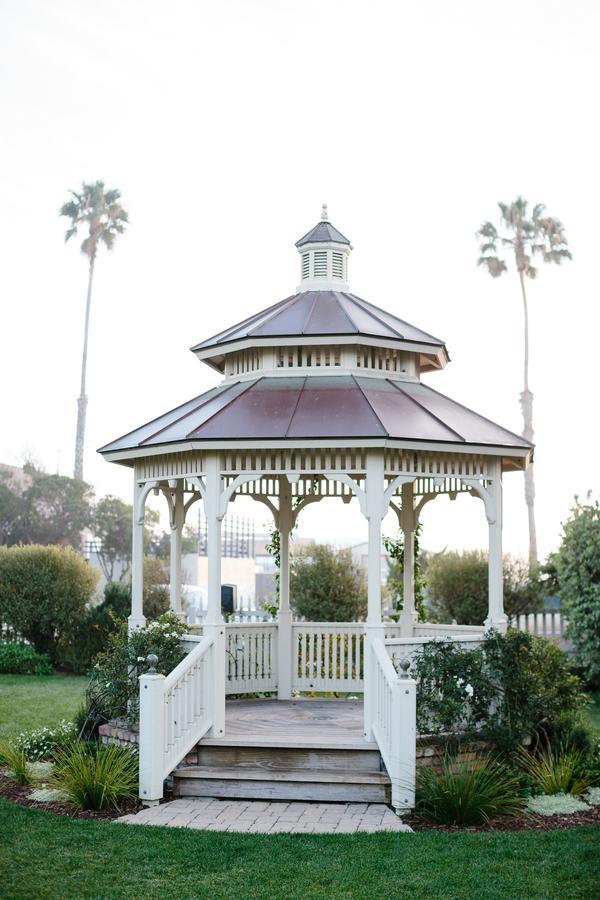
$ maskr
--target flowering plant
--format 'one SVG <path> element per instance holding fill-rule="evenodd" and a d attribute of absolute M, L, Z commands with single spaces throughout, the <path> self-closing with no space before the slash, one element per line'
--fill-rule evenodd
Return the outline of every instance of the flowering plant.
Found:
<path fill-rule="evenodd" d="M 17 746 L 24 752 L 27 759 L 33 761 L 51 758 L 56 750 L 65 746 L 72 742 L 76 736 L 75 725 L 71 722 L 63 719 L 54 727 L 43 727 L 20 734 L 17 739 Z"/>
<path fill-rule="evenodd" d="M 139 696 L 138 677 L 148 670 L 147 658 L 151 653 L 158 657 L 157 672 L 166 675 L 175 668 L 185 655 L 181 645 L 181 638 L 187 628 L 173 613 L 165 613 L 157 619 L 148 623 L 146 627 L 138 629 L 128 636 L 125 623 L 110 637 L 107 649 L 97 656 L 87 693 L 88 707 L 94 707 L 94 718 L 99 721 L 122 717 L 136 723 L 139 713 Z"/>

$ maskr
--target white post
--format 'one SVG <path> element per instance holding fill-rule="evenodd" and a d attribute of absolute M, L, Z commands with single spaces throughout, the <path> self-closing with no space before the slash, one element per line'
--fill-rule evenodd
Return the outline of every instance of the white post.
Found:
<path fill-rule="evenodd" d="M 225 731 L 225 628 L 221 608 L 221 526 L 224 512 L 221 508 L 222 494 L 222 479 L 220 471 L 220 458 L 218 452 L 207 452 L 206 457 L 206 492 L 205 509 L 207 526 L 208 576 L 208 607 L 203 629 L 204 635 L 212 635 L 214 639 L 213 696 L 213 725 L 210 733 L 210 737 L 222 737 Z"/>
<path fill-rule="evenodd" d="M 131 614 L 128 619 L 128 630 L 130 634 L 136 629 L 145 627 L 146 621 L 143 612 L 143 576 L 144 554 L 144 510 L 142 505 L 143 499 L 142 494 L 143 488 L 137 480 L 137 473 L 134 472 L 134 485 L 132 537 L 131 586 Z"/>
<path fill-rule="evenodd" d="M 292 615 L 290 606 L 289 587 L 289 540 L 293 522 L 292 515 L 292 502 L 291 487 L 287 477 L 280 477 L 279 509 L 277 521 L 280 543 L 279 602 L 278 619 L 278 655 L 277 659 L 278 675 L 278 700 L 291 700 L 292 692 Z"/>
<path fill-rule="evenodd" d="M 401 675 L 394 687 L 393 717 L 392 726 L 394 733 L 391 746 L 395 749 L 393 764 L 394 774 L 390 776 L 392 784 L 392 804 L 397 814 L 414 809 L 415 803 L 416 771 L 416 683 L 412 678 Z"/>
<path fill-rule="evenodd" d="M 502 482 L 501 459 L 494 459 L 491 465 L 492 482 L 488 487 L 491 502 L 487 510 L 489 527 L 488 580 L 488 615 L 485 624 L 488 629 L 492 627 L 502 632 L 506 631 L 507 625 L 507 618 L 504 612 L 503 599 L 503 569 L 502 546 Z"/>
<path fill-rule="evenodd" d="M 385 634 L 381 611 L 381 524 L 384 513 L 383 505 L 384 487 L 384 466 L 383 451 L 368 450 L 367 455 L 366 480 L 366 515 L 368 523 L 368 596 L 367 619 L 365 626 L 364 663 L 364 732 L 367 740 L 372 740 L 372 715 L 373 703 L 371 695 L 374 686 L 372 651 L 372 641 L 379 639 L 384 640 Z"/>
<path fill-rule="evenodd" d="M 140 696 L 139 731 L 139 796 L 145 806 L 157 805 L 163 795 L 165 726 L 164 688 L 165 675 L 147 673 L 139 677 Z"/>
<path fill-rule="evenodd" d="M 178 479 L 173 486 L 171 482 L 168 487 L 173 488 L 173 512 L 171 525 L 170 546 L 170 610 L 181 619 L 185 618 L 182 608 L 181 592 L 182 582 L 182 537 L 185 517 L 184 498 L 184 480 Z"/>
<path fill-rule="evenodd" d="M 413 489 L 413 482 L 402 484 L 402 496 L 401 525 L 403 533 L 404 546 L 403 559 L 403 607 L 399 621 L 402 638 L 407 637 L 413 637 L 414 627 L 418 620 L 418 614 L 415 609 L 414 558 L 415 519 Z"/>

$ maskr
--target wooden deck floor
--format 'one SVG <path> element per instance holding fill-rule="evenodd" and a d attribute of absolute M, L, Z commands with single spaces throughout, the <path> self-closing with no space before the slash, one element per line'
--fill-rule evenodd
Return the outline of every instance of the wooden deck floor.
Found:
<path fill-rule="evenodd" d="M 364 740 L 363 731 L 363 702 L 356 700 L 319 700 L 301 699 L 289 701 L 280 701 L 274 699 L 234 700 L 226 702 L 226 732 L 223 739 L 205 738 L 201 743 L 207 745 L 285 746 L 292 747 L 328 747 L 342 749 L 373 749 L 377 746 Z"/>

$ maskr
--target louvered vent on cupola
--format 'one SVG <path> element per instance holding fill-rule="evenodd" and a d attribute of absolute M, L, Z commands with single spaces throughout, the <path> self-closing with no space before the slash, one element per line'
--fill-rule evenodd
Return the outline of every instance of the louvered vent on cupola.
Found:
<path fill-rule="evenodd" d="M 310 256 L 309 252 L 302 253 L 302 279 L 307 279 L 310 274 Z"/>
<path fill-rule="evenodd" d="M 332 274 L 334 278 L 338 278 L 343 280 L 344 276 L 344 254 L 341 252 L 333 251 L 332 256 Z"/>
<path fill-rule="evenodd" d="M 314 251 L 314 277 L 327 277 L 327 251 Z"/>

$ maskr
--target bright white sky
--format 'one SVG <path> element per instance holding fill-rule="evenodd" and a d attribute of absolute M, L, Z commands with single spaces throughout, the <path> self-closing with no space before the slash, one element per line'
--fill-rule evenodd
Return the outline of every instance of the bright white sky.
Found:
<path fill-rule="evenodd" d="M 295 240 L 317 221 L 322 201 L 328 202 L 332 220 L 354 243 L 349 283 L 358 294 L 445 339 L 453 361 L 445 371 L 425 378 L 432 386 L 519 432 L 523 319 L 515 274 L 496 282 L 477 269 L 474 233 L 482 220 L 495 216 L 496 202 L 524 195 L 564 221 L 574 261 L 545 271 L 530 288 L 539 544 L 544 555 L 554 547 L 574 494 L 598 487 L 598 163 L 600 156 L 598 117 L 600 6 L 592 1 L 427 2 L 236 0 L 157 3 L 150 0 L 3 0 L 0 4 L 0 247 L 2 429 L 0 461 L 17 465 L 30 453 L 49 470 L 71 474 L 87 268 L 75 244 L 63 245 L 64 222 L 56 214 L 70 187 L 99 178 L 121 190 L 132 224 L 110 257 L 103 253 L 97 266 L 88 375 L 89 405 L 85 473 L 100 495 L 110 492 L 131 498 L 130 472 L 102 461 L 95 448 L 215 384 L 215 376 L 187 351 L 190 345 L 291 293 L 299 280 Z M 481 502 L 466 497 L 429 504 L 424 513 L 424 545 L 429 548 L 486 546 L 487 531 Z M 299 534 L 337 542 L 364 541 L 367 529 L 357 510 L 332 503 L 305 511 Z M 505 478 L 505 548 L 525 556 L 528 543 L 521 474 Z M 265 520 L 263 508 L 250 507 L 260 526 Z M 231 512 L 249 512 L 238 502 Z"/>

